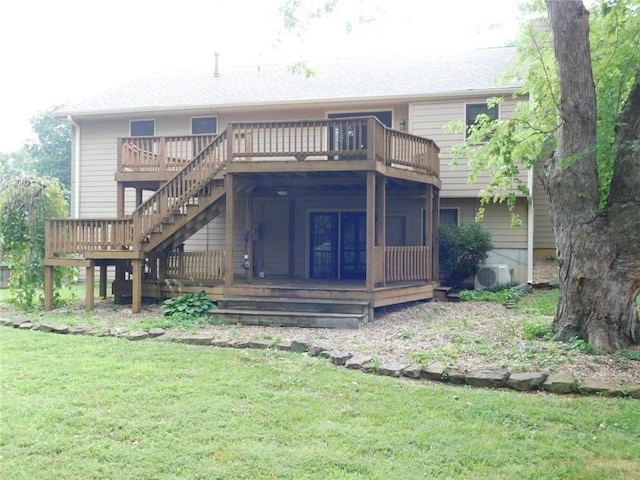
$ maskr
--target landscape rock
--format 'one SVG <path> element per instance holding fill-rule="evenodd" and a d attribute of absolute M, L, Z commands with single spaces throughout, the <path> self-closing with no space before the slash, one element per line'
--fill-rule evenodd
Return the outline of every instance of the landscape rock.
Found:
<path fill-rule="evenodd" d="M 29 320 L 22 318 L 12 319 L 11 325 L 15 328 L 19 328 L 19 326 L 23 323 L 27 322 Z"/>
<path fill-rule="evenodd" d="M 155 340 L 160 341 L 173 341 L 175 338 L 175 336 L 169 332 L 168 332 L 164 334 L 155 338 Z"/>
<path fill-rule="evenodd" d="M 328 358 L 331 363 L 338 366 L 342 366 L 345 365 L 346 361 L 350 359 L 353 355 L 349 352 L 337 351 L 331 351 Z"/>
<path fill-rule="evenodd" d="M 154 338 L 158 337 L 165 334 L 166 332 L 166 330 L 162 328 L 151 328 L 149 331 L 150 336 Z"/>
<path fill-rule="evenodd" d="M 109 332 L 109 336 L 113 336 L 117 337 L 124 336 L 127 332 L 128 334 L 129 329 L 125 327 L 113 327 L 108 330 Z"/>
<path fill-rule="evenodd" d="M 428 365 L 422 368 L 422 374 L 423 378 L 429 379 L 429 380 L 442 381 L 447 367 L 441 364 L 437 363 L 435 364 Z"/>
<path fill-rule="evenodd" d="M 449 382 L 453 384 L 461 385 L 465 383 L 465 374 L 457 370 L 450 370 L 448 369 L 443 373 L 442 380 Z"/>
<path fill-rule="evenodd" d="M 229 344 L 230 340 L 228 339 L 213 339 L 211 342 L 212 347 L 213 346 L 220 347 L 229 347 Z"/>
<path fill-rule="evenodd" d="M 507 369 L 480 369 L 472 371 L 465 375 L 465 383 L 474 387 L 489 388 L 498 388 L 507 386 L 507 383 L 510 373 Z"/>
<path fill-rule="evenodd" d="M 595 379 L 585 379 L 580 386 L 580 392 L 587 394 L 598 394 L 606 396 L 616 396 L 620 394 L 620 390 L 613 386 L 603 381 Z"/>
<path fill-rule="evenodd" d="M 34 329 L 36 330 L 44 332 L 52 332 L 53 330 L 53 325 L 47 324 L 40 324 Z"/>
<path fill-rule="evenodd" d="M 552 393 L 566 394 L 574 392 L 576 388 L 576 381 L 573 375 L 569 372 L 558 372 L 558 373 L 550 375 L 542 385 L 543 389 Z"/>
<path fill-rule="evenodd" d="M 68 326 L 63 324 L 58 324 L 60 325 L 54 325 L 52 329 L 53 334 L 54 333 L 61 334 L 65 334 L 69 333 L 69 328 Z"/>
<path fill-rule="evenodd" d="M 276 350 L 285 351 L 291 351 L 292 345 L 292 341 L 283 341 L 276 343 L 274 347 Z"/>
<path fill-rule="evenodd" d="M 268 349 L 273 348 L 274 344 L 275 346 L 275 341 L 267 339 L 256 339 L 254 340 L 249 340 L 248 343 L 248 348 L 259 349 Z"/>
<path fill-rule="evenodd" d="M 314 356 L 318 356 L 323 352 L 327 351 L 327 348 L 321 346 L 315 345 L 309 347 L 308 351 L 309 355 Z"/>
<path fill-rule="evenodd" d="M 409 378 L 417 379 L 421 378 L 422 372 L 422 366 L 419 364 L 411 364 L 406 368 L 402 371 L 402 375 Z"/>
<path fill-rule="evenodd" d="M 353 369 L 362 370 L 363 366 L 373 361 L 373 356 L 366 354 L 357 354 L 349 358 L 345 363 L 345 367 L 348 369 Z"/>
<path fill-rule="evenodd" d="M 131 341 L 137 341 L 147 339 L 151 337 L 151 335 L 146 331 L 133 331 L 128 334 L 128 339 Z"/>
<path fill-rule="evenodd" d="M 11 326 L 13 325 L 13 321 L 12 319 L 4 318 L 0 318 L 0 325 L 7 326 Z"/>
<path fill-rule="evenodd" d="M 187 335 L 175 337 L 174 340 L 175 342 L 193 345 L 210 345 L 213 339 L 213 335 L 201 334 L 195 335 Z"/>
<path fill-rule="evenodd" d="M 634 383 L 632 384 L 625 384 L 622 389 L 622 391 L 626 393 L 629 397 L 637 399 L 640 399 L 640 384 Z"/>
<path fill-rule="evenodd" d="M 547 374 L 540 372 L 533 372 L 529 373 L 515 373 L 511 374 L 507 382 L 508 386 L 516 390 L 523 391 L 531 391 L 540 388 L 547 378 Z"/>
<path fill-rule="evenodd" d="M 367 373 L 376 373 L 378 369 L 378 365 L 376 361 L 372 359 L 368 362 L 364 363 L 361 367 L 361 371 Z"/>
<path fill-rule="evenodd" d="M 402 371 L 410 365 L 396 361 L 390 361 L 381 364 L 378 369 L 378 374 L 380 375 L 398 377 L 402 374 Z"/>
<path fill-rule="evenodd" d="M 300 353 L 304 353 L 309 351 L 311 346 L 307 343 L 294 340 L 290 342 L 290 351 Z"/>
<path fill-rule="evenodd" d="M 245 349 L 249 347 L 249 345 L 248 341 L 244 340 L 232 340 L 227 343 L 228 347 L 241 349 Z"/>
<path fill-rule="evenodd" d="M 93 331 L 92 327 L 86 326 L 77 326 L 69 328 L 69 334 L 76 335 L 80 335 L 91 334 Z"/>
<path fill-rule="evenodd" d="M 28 321 L 20 324 L 18 328 L 20 329 L 27 330 L 33 329 L 36 325 L 33 323 Z"/>

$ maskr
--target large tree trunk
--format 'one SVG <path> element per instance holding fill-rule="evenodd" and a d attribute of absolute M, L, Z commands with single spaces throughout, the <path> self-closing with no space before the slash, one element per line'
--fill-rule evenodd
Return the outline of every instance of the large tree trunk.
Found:
<path fill-rule="evenodd" d="M 581 337 L 596 347 L 609 352 L 638 343 L 638 317 L 636 299 L 640 291 L 640 134 L 640 70 L 620 120 L 616 135 L 616 154 L 611 192 L 604 210 L 599 209 L 600 197 L 596 153 L 596 96 L 590 58 L 588 13 L 581 0 L 546 0 L 553 33 L 560 89 L 558 145 L 553 158 L 548 162 L 544 182 L 549 198 L 551 215 L 554 226 L 559 266 L 560 298 L 554 324 L 557 339 L 566 341 L 575 336 Z"/>

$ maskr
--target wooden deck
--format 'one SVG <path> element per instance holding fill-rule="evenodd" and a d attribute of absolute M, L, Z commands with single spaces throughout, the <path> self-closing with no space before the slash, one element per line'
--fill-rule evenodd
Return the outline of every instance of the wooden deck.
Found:
<path fill-rule="evenodd" d="M 387 128 L 374 117 L 350 118 L 277 122 L 231 122 L 222 133 L 213 136 L 130 137 L 118 139 L 117 204 L 116 218 L 107 219 L 52 219 L 46 221 L 45 258 L 45 308 L 52 308 L 53 270 L 56 266 L 71 265 L 87 267 L 87 283 L 94 283 L 94 267 L 100 268 L 101 292 L 105 290 L 106 266 L 116 265 L 115 295 L 132 295 L 134 312 L 140 310 L 142 296 L 171 296 L 180 288 L 187 292 L 202 287 L 214 299 L 226 295 L 250 295 L 259 297 L 334 298 L 369 302 L 372 308 L 432 297 L 437 263 L 437 217 L 439 197 L 439 149 L 431 140 Z M 223 273 L 234 271 L 234 232 L 237 209 L 244 208 L 245 228 L 249 232 L 252 224 L 250 202 L 252 190 L 261 188 L 275 191 L 275 185 L 303 192 L 314 190 L 329 198 L 347 186 L 364 200 L 366 207 L 366 278 L 358 282 L 344 281 L 321 282 L 305 279 L 248 278 L 244 281 Z M 384 214 L 378 219 L 376 210 L 384 211 L 387 192 L 425 197 L 423 209 L 432 213 L 424 231 L 425 245 L 385 246 L 384 241 Z M 226 214 L 226 252 L 207 252 L 171 253 L 191 235 L 222 213 Z M 136 188 L 136 209 L 129 214 L 124 214 L 126 188 Z M 154 190 L 144 202 L 143 190 Z M 94 298 L 87 298 L 87 309 L 92 307 Z M 93 295 L 88 285 L 87 296 Z"/>

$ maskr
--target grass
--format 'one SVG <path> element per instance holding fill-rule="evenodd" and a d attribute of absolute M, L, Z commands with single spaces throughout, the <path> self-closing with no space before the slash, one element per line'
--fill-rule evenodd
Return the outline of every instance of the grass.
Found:
<path fill-rule="evenodd" d="M 565 479 L 636 478 L 640 477 L 640 423 L 637 418 L 638 402 L 632 399 L 522 394 L 517 392 L 474 389 L 380 377 L 335 367 L 325 360 L 281 352 L 208 348 L 162 342 L 129 342 L 121 339 L 58 335 L 4 328 L 0 329 L 1 400 L 0 477 L 14 480 L 75 478 L 92 479 L 407 479 L 442 478 L 464 479 L 561 478 Z"/>

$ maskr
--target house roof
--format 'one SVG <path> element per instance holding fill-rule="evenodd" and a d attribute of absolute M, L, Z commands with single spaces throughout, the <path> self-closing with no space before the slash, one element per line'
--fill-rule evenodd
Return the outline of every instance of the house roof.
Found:
<path fill-rule="evenodd" d="M 515 56 L 515 47 L 502 47 L 476 50 L 458 53 L 349 59 L 308 63 L 315 74 L 312 78 L 291 74 L 287 65 L 270 65 L 226 68 L 222 67 L 218 76 L 214 74 L 214 67 L 198 70 L 157 73 L 125 84 L 89 98 L 69 104 L 57 115 L 90 115 L 207 108 L 216 108 L 279 104 L 296 104 L 401 98 L 511 91 L 515 90 L 516 82 L 498 86 L 496 79 L 504 74 L 504 68 Z"/>

